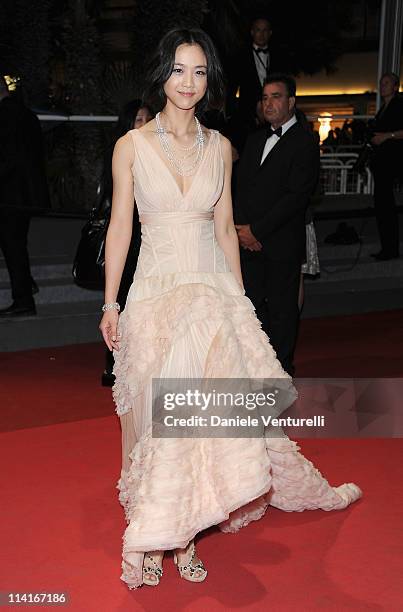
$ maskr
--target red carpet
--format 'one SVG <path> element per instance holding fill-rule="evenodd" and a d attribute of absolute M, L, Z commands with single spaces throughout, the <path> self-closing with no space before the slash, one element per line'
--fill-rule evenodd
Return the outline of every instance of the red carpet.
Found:
<path fill-rule="evenodd" d="M 401 588 L 403 494 L 401 484 L 402 440 L 304 441 L 304 451 L 333 483 L 339 483 L 347 479 L 360 483 L 366 497 L 345 511 L 328 513 L 320 511 L 289 514 L 271 508 L 264 518 L 234 535 L 222 534 L 212 528 L 199 542 L 199 552 L 211 571 L 204 585 L 187 583 L 177 577 L 172 558 L 167 558 L 165 574 L 158 589 L 144 587 L 131 593 L 119 579 L 121 544 L 124 522 L 114 486 L 119 470 L 119 425 L 113 416 L 2 434 L 1 455 L 6 477 L 2 488 L 6 502 L 1 523 L 2 563 L 1 590 L 53 592 L 68 591 L 71 599 L 70 609 L 77 611 L 184 610 L 188 611 L 243 610 L 307 611 L 342 610 L 397 611 L 403 607 Z"/>
<path fill-rule="evenodd" d="M 21 428 L 38 426 L 110 415 L 113 411 L 110 390 L 101 387 L 99 383 L 104 364 L 104 347 L 102 343 L 39 349 L 14 353 L 0 353 L 1 404 L 0 421 L 0 431 L 9 431 Z M 302 321 L 296 353 L 296 375 L 300 377 L 403 377 L 403 311 L 388 311 L 382 312 Z"/>
<path fill-rule="evenodd" d="M 358 315 L 351 315 L 320 319 L 308 319 L 302 321 L 298 340 L 296 356 L 297 376 L 308 377 L 403 377 L 403 310 L 396 310 Z"/>
<path fill-rule="evenodd" d="M 328 513 L 320 511 L 289 514 L 271 508 L 263 519 L 234 535 L 222 534 L 213 528 L 200 538 L 199 551 L 210 572 L 205 584 L 190 584 L 178 578 L 170 556 L 166 559 L 164 576 L 160 586 L 130 592 L 119 579 L 123 513 L 117 501 L 115 486 L 120 468 L 120 434 L 109 392 L 98 385 L 104 351 L 100 345 L 88 345 L 1 355 L 3 430 L 0 440 L 1 450 L 3 508 L 1 524 L 1 591 L 56 592 L 67 591 L 71 597 L 67 609 L 86 612 L 180 610 L 188 612 L 228 610 L 319 611 L 363 610 L 397 612 L 403 608 L 401 587 L 403 498 L 401 473 L 403 440 L 303 440 L 302 449 L 333 484 L 353 480 L 364 489 L 364 498 L 345 511 Z M 299 376 L 403 376 L 403 359 L 398 349 L 402 336 L 401 313 L 379 313 L 371 315 L 303 321 L 297 363 Z"/>

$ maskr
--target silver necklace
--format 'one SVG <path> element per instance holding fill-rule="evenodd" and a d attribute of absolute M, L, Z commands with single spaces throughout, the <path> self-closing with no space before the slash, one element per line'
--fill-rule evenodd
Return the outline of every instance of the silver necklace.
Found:
<path fill-rule="evenodd" d="M 155 118 L 157 127 L 157 134 L 159 138 L 161 146 L 169 161 L 176 171 L 176 172 L 182 176 L 188 176 L 192 175 L 203 156 L 204 146 L 204 135 L 202 131 L 200 123 L 195 115 L 195 118 L 197 133 L 195 139 L 195 143 L 189 147 L 182 148 L 182 150 L 187 152 L 188 154 L 181 158 L 176 156 L 174 151 L 169 142 L 168 135 L 165 128 L 161 125 L 160 116 L 158 112 Z M 193 155 L 192 150 L 196 149 L 196 156 L 193 162 L 188 164 L 184 163 L 185 159 Z"/>

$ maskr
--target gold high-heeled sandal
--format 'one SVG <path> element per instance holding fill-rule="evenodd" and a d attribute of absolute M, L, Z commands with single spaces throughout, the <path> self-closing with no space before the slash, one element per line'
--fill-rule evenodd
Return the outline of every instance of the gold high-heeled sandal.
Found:
<path fill-rule="evenodd" d="M 178 565 L 178 558 L 176 553 L 174 553 L 174 562 L 177 566 L 181 577 L 191 582 L 201 582 L 205 580 L 207 576 L 207 571 L 204 566 L 201 560 L 196 563 L 193 562 L 196 555 L 196 550 L 193 540 L 189 546 L 190 554 L 190 558 L 187 564 L 183 565 Z M 198 570 L 202 572 L 199 576 L 195 575 Z"/>
<path fill-rule="evenodd" d="M 149 586 L 156 586 L 158 585 L 163 574 L 163 568 L 157 565 L 156 561 L 154 559 L 149 553 L 146 553 L 144 557 L 143 568 L 143 583 Z M 154 578 L 149 577 L 154 575 Z"/>

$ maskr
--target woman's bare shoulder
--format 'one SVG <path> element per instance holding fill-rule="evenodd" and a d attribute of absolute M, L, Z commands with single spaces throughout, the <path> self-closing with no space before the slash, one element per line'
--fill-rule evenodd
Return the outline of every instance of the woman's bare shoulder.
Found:
<path fill-rule="evenodd" d="M 208 141 L 209 139 L 214 137 L 214 135 L 218 136 L 220 140 L 220 144 L 223 151 L 231 149 L 231 145 L 230 141 L 217 130 L 208 128 L 202 124 L 201 125 L 202 131 Z"/>
<path fill-rule="evenodd" d="M 139 127 L 137 131 L 141 133 L 143 135 L 147 137 L 151 134 L 155 134 L 156 132 L 156 123 L 155 119 L 152 119 L 140 128 Z"/>
<path fill-rule="evenodd" d="M 219 136 L 221 145 L 224 151 L 225 150 L 231 150 L 231 145 L 232 147 L 230 140 L 221 133 L 219 131 Z"/>
<path fill-rule="evenodd" d="M 220 133 L 219 132 L 220 146 L 223 160 L 227 163 L 227 162 L 232 164 L 233 153 L 232 152 L 232 145 L 229 139 L 222 134 Z"/>
<path fill-rule="evenodd" d="M 114 149 L 113 158 L 115 162 L 128 163 L 132 165 L 134 158 L 135 153 L 134 148 L 134 144 L 132 136 L 129 131 L 127 133 L 119 138 L 116 142 Z"/>
<path fill-rule="evenodd" d="M 115 149 L 124 150 L 130 148 L 130 146 L 133 147 L 133 137 L 130 130 L 127 133 L 122 136 L 117 140 L 115 145 Z"/>

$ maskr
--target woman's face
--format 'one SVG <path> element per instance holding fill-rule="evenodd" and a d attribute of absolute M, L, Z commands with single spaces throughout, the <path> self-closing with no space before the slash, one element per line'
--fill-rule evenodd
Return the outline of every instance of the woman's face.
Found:
<path fill-rule="evenodd" d="M 204 97 L 207 87 L 207 62 L 205 54 L 199 45 L 195 44 L 181 44 L 176 50 L 173 70 L 171 75 L 164 85 L 164 90 L 168 101 L 178 108 L 185 110 L 192 109 Z"/>
<path fill-rule="evenodd" d="M 394 80 L 388 75 L 384 75 L 386 76 L 383 76 L 380 82 L 380 93 L 382 97 L 389 97 L 394 95 L 398 90 L 397 84 L 396 86 L 394 82 Z"/>
<path fill-rule="evenodd" d="M 138 129 L 145 125 L 147 123 L 152 119 L 152 116 L 150 112 L 147 108 L 143 107 L 141 107 L 138 111 L 134 120 L 134 129 Z"/>

